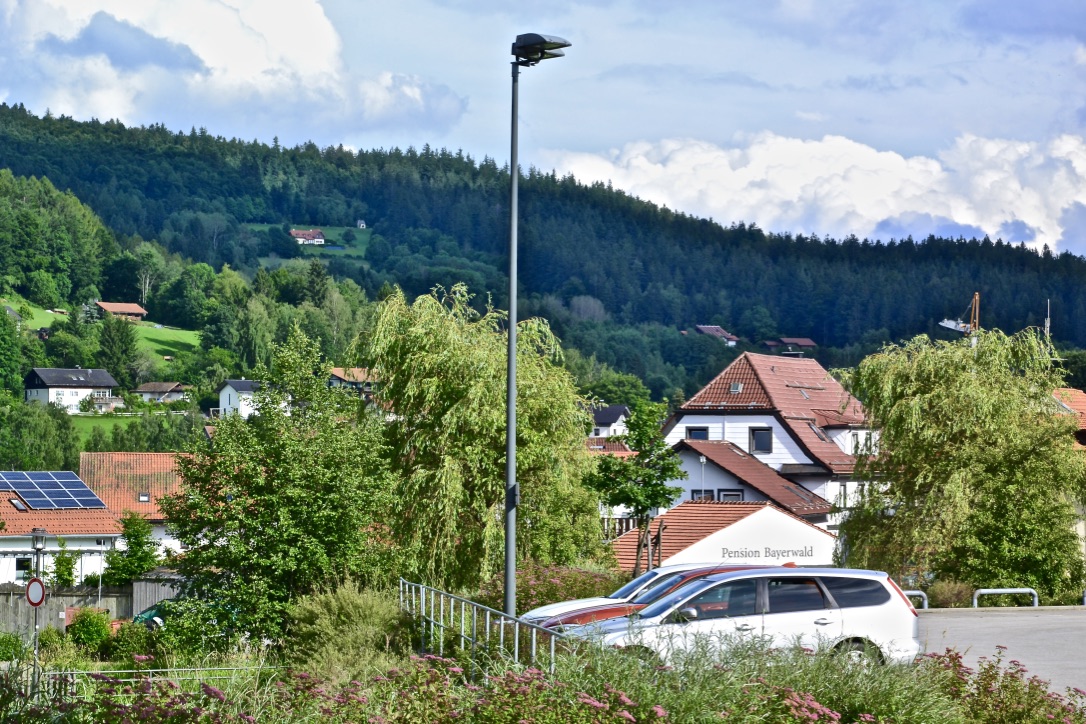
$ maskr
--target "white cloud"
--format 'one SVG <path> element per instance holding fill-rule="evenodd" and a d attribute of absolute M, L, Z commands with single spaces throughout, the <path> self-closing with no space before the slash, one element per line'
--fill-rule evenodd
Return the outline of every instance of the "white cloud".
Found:
<path fill-rule="evenodd" d="M 6 21 L 0 20 L 0 76 L 5 76 L 4 96 L 42 114 L 46 110 L 79 118 L 116 118 L 131 124 L 163 122 L 176 129 L 202 125 L 217 134 L 267 140 L 277 133 L 288 144 L 314 138 L 323 144 L 347 140 L 353 132 L 391 127 L 413 127 L 440 135 L 461 120 L 467 101 L 442 83 L 390 71 L 367 76 L 353 72 L 342 63 L 342 40 L 318 0 L 187 0 L 183 7 L 170 0 L 36 0 L 5 5 Z"/>
<path fill-rule="evenodd" d="M 1047 242 L 1054 249 L 1075 230 L 1066 228 L 1071 210 L 1086 205 L 1086 138 L 1064 135 L 1047 142 L 1022 142 L 963 135 L 936 158 L 889 153 L 834 135 L 810 141 L 764 133 L 749 137 L 743 144 L 728 148 L 692 138 L 632 143 L 607 155 L 549 152 L 547 161 L 561 173 L 571 173 L 584 182 L 608 181 L 632 194 L 678 210 L 711 217 L 724 224 L 743 221 L 774 231 L 813 234 L 841 238 L 850 234 L 871 238 L 982 233 L 1039 246 Z"/>

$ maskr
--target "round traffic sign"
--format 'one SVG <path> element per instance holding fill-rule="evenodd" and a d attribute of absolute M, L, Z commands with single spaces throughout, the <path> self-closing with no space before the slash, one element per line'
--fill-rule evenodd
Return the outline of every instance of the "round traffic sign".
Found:
<path fill-rule="evenodd" d="M 46 595 L 45 585 L 41 578 L 34 577 L 28 581 L 26 589 L 26 597 L 29 604 L 33 607 L 37 607 L 44 603 Z"/>

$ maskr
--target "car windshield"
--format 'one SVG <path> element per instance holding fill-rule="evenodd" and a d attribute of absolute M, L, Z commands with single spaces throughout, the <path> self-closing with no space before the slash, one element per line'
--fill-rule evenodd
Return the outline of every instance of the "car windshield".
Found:
<path fill-rule="evenodd" d="M 680 587 L 660 598 L 633 616 L 640 618 L 652 618 L 662 615 L 677 605 L 708 587 L 715 582 L 704 579 L 698 579 Z"/>
<path fill-rule="evenodd" d="M 648 582 L 660 576 L 657 571 L 653 570 L 645 573 L 626 584 L 607 597 L 611 599 L 619 599 L 623 600 L 629 598 L 643 587 Z"/>
<path fill-rule="evenodd" d="M 668 592 L 672 585 L 674 585 L 686 573 L 679 572 L 660 576 L 660 580 L 652 582 L 648 587 L 632 599 L 632 603 L 646 605 L 655 601 Z"/>

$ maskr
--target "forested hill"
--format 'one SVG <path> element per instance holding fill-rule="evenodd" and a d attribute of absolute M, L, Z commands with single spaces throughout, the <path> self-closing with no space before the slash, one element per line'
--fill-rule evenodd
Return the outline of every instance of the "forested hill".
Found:
<path fill-rule="evenodd" d="M 1054 337 L 1070 345 L 1086 347 L 1086 260 L 1072 255 L 1037 254 L 1018 245 L 987 240 L 911 239 L 886 244 L 766 233 L 741 222 L 728 227 L 649 204 L 602 184 L 588 185 L 532 170 L 521 183 L 521 279 L 524 311 L 548 316 L 566 341 L 608 363 L 650 379 L 654 373 L 684 387 L 709 373 L 707 356 L 679 349 L 678 330 L 716 323 L 752 341 L 780 335 L 812 338 L 828 350 L 933 332 L 938 319 L 963 313 L 974 291 L 982 292 L 982 325 L 1011 331 L 1043 322 L 1046 301 L 1051 299 Z M 136 235 L 196 261 L 252 272 L 271 257 L 298 255 L 297 245 L 277 226 L 350 227 L 363 218 L 373 233 L 363 256 L 330 257 L 329 270 L 338 277 L 351 277 L 373 296 L 384 282 L 398 283 L 411 295 L 460 280 L 504 308 L 509 172 L 488 158 L 480 162 L 462 153 L 430 149 L 352 151 L 309 144 L 294 148 L 216 137 L 203 130 L 177 134 L 161 126 L 127 128 L 120 123 L 33 116 L 21 106 L 0 105 L 0 165 L 18 176 L 46 177 L 90 206 L 128 249 Z M 245 223 L 276 224 L 268 231 L 252 231 Z"/>

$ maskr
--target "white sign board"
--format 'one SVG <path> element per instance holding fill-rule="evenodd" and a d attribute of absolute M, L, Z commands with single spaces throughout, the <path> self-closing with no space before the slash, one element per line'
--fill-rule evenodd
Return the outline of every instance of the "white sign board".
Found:
<path fill-rule="evenodd" d="M 725 563 L 779 565 L 790 562 L 800 566 L 832 566 L 836 540 L 836 536 L 781 511 L 767 507 L 729 526 L 709 535 L 662 562 L 663 565 L 702 561 L 711 562 L 720 561 Z M 669 532 L 665 529 L 665 539 Z"/>
<path fill-rule="evenodd" d="M 31 606 L 36 608 L 44 603 L 46 595 L 44 582 L 40 578 L 34 577 L 29 580 L 26 589 L 26 597 L 28 602 Z"/>

